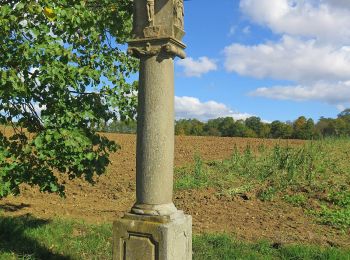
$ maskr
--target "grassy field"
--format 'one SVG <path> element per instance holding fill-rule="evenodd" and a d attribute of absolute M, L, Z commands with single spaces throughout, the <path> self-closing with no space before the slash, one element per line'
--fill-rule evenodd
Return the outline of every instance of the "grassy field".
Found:
<path fill-rule="evenodd" d="M 178 194 L 184 192 L 189 194 L 209 189 L 215 190 L 215 196 L 229 198 L 239 198 L 245 201 L 259 202 L 267 206 L 274 202 L 282 202 L 292 208 L 302 208 L 302 213 L 320 226 L 338 230 L 347 240 L 350 229 L 350 139 L 329 139 L 323 141 L 307 142 L 303 145 L 268 145 L 250 146 L 248 141 L 245 148 L 236 147 L 228 159 L 205 160 L 198 153 L 194 158 L 194 163 L 177 167 L 175 171 L 175 188 Z M 111 224 L 92 225 L 82 221 L 65 219 L 55 217 L 43 218 L 29 214 L 13 216 L 0 208 L 0 259 L 111 259 L 111 235 L 112 229 Z M 203 234 L 195 233 L 193 240 L 194 259 L 341 259 L 350 259 L 350 248 L 337 245 L 321 246 L 314 242 L 312 246 L 307 243 L 289 243 L 267 240 L 249 242 L 230 234 L 215 233 L 210 230 Z M 203 198 L 195 197 L 201 205 Z M 216 200 L 216 203 L 224 203 L 226 200 Z M 203 209 L 208 210 L 207 206 L 203 204 Z M 190 199 L 180 201 L 189 203 Z"/>
<path fill-rule="evenodd" d="M 235 150 L 229 159 L 204 162 L 198 154 L 195 158 L 194 166 L 188 166 L 177 169 L 176 175 L 177 177 L 175 187 L 179 189 L 196 189 L 206 187 L 213 187 L 220 193 L 227 196 L 234 196 L 255 197 L 263 201 L 283 200 L 297 207 L 301 207 L 308 213 L 317 217 L 318 221 L 326 225 L 330 225 L 348 232 L 350 228 L 350 141 L 346 139 L 329 139 L 321 141 L 307 142 L 304 146 L 296 147 L 281 146 L 277 145 L 272 148 L 268 148 L 262 145 L 255 151 L 248 145 L 243 151 Z"/>
<path fill-rule="evenodd" d="M 47 221 L 36 219 L 30 216 L 14 217 L 6 217 L 2 216 L 0 219 L 0 259 L 94 259 L 111 259 L 111 255 L 112 247 L 111 243 L 112 229 L 111 225 L 93 225 L 78 221 L 56 220 Z M 228 235 L 218 234 L 206 234 L 202 235 L 195 235 L 193 239 L 193 245 L 194 259 L 202 260 L 245 259 L 335 259 L 341 260 L 350 258 L 350 250 L 331 248 L 321 248 L 317 247 L 296 245 L 292 246 L 285 246 L 264 241 L 254 244 L 241 242 Z"/>

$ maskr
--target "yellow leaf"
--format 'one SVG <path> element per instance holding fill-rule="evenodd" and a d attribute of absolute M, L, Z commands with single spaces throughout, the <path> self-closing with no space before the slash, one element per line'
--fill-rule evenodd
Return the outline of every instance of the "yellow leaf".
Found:
<path fill-rule="evenodd" d="M 44 11 L 45 16 L 51 20 L 55 18 L 55 14 L 53 10 L 53 9 L 46 7 L 45 6 L 43 13 Z"/>

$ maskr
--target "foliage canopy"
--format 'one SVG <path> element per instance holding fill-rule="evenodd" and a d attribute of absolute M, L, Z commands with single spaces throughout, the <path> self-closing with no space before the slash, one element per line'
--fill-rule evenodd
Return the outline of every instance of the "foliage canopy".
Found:
<path fill-rule="evenodd" d="M 92 183 L 94 174 L 102 174 L 109 163 L 108 154 L 117 149 L 117 145 L 97 133 L 94 127 L 101 122 L 106 122 L 113 119 L 121 119 L 134 118 L 136 98 L 133 94 L 137 85 L 126 81 L 131 74 L 136 72 L 137 62 L 126 54 L 123 46 L 130 34 L 131 28 L 132 1 L 126 0 L 63 0 L 49 1 L 9 0 L 0 2 L 0 122 L 1 127 L 0 136 L 0 198 L 12 194 L 19 194 L 19 184 L 26 183 L 33 186 L 38 185 L 41 191 L 56 192 L 64 196 L 64 187 L 53 172 L 66 173 L 70 179 L 81 177 Z M 5 131 L 9 126 L 13 127 L 13 131 Z"/>

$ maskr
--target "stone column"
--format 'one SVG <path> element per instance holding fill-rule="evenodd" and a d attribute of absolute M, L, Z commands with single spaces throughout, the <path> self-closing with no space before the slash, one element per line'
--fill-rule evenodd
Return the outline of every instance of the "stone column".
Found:
<path fill-rule="evenodd" d="M 137 195 L 137 201 L 131 211 L 137 214 L 160 215 L 170 215 L 177 210 L 172 202 L 173 184 L 174 133 L 174 70 L 173 57 L 168 54 L 165 53 L 157 55 L 141 56 L 139 88 L 138 126 L 137 147 L 137 175 L 136 179 L 137 185 L 136 191 Z"/>
<path fill-rule="evenodd" d="M 129 41 L 129 53 L 140 59 L 138 120 L 137 139 L 136 202 L 129 213 L 125 214 L 123 218 L 115 222 L 113 226 L 113 259 L 128 260 L 149 260 L 153 259 L 168 260 L 192 260 L 192 218 L 176 208 L 173 201 L 174 122 L 174 57 L 185 58 L 184 50 L 185 46 L 181 41 L 184 34 L 183 27 L 183 0 L 134 0 L 134 9 L 133 39 Z"/>

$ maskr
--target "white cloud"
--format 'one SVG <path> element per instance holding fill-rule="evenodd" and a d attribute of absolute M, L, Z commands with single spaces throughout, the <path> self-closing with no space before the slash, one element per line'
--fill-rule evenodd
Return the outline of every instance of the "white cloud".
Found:
<path fill-rule="evenodd" d="M 343 104 L 338 104 L 340 105 L 336 105 L 336 108 L 339 109 L 337 110 L 341 112 L 345 110 L 346 108 L 347 107 Z"/>
<path fill-rule="evenodd" d="M 278 0 L 240 0 L 240 7 L 241 11 L 255 22 L 263 25 L 269 27 L 272 31 L 276 33 L 310 37 L 316 38 L 322 42 L 345 43 L 349 42 L 350 32 L 350 1 L 346 0 Z"/>
<path fill-rule="evenodd" d="M 245 119 L 253 115 L 248 114 L 236 112 L 232 110 L 224 104 L 213 101 L 201 102 L 198 98 L 192 97 L 182 96 L 184 97 L 175 97 L 175 105 L 176 119 L 180 119 L 187 118 L 185 119 L 194 118 L 204 121 L 211 119 L 214 119 L 220 117 L 232 117 L 237 120 L 240 119 Z"/>
<path fill-rule="evenodd" d="M 292 81 L 288 86 L 267 86 L 254 90 L 250 95 L 283 100 L 308 101 L 318 101 L 333 105 L 340 109 L 350 105 L 350 0 L 240 0 L 240 11 L 252 22 L 267 27 L 276 35 L 280 35 L 280 39 L 276 41 L 268 41 L 254 45 L 244 45 L 235 43 L 224 48 L 225 62 L 226 71 L 261 79 L 265 78 Z"/>
<path fill-rule="evenodd" d="M 324 102 L 330 104 L 335 105 L 339 108 L 344 108 L 346 104 L 350 104 L 350 81 L 340 82 L 335 83 L 329 82 L 320 81 L 312 84 L 312 85 L 283 86 L 276 86 L 268 88 L 264 87 L 255 90 L 249 94 L 255 96 L 260 96 L 274 99 L 285 100 L 292 100 L 301 101 L 316 100 Z"/>
<path fill-rule="evenodd" d="M 315 40 L 304 41 L 288 36 L 283 36 L 280 42 L 270 42 L 257 45 L 249 46 L 238 44 L 233 44 L 225 48 L 224 53 L 226 58 L 225 63 L 226 71 L 235 72 L 241 75 L 251 76 L 258 78 L 268 78 L 300 81 L 321 80 L 346 80 L 350 78 L 350 48 L 344 46 L 339 48 L 328 45 L 319 46 Z"/>
<path fill-rule="evenodd" d="M 205 57 L 201 57 L 197 60 L 194 60 L 194 59 L 190 57 L 182 60 L 177 60 L 177 65 L 183 67 L 185 76 L 190 77 L 200 77 L 204 74 L 208 73 L 208 72 L 217 70 L 217 66 L 215 61 L 210 59 L 209 58 L 204 56 Z"/>

